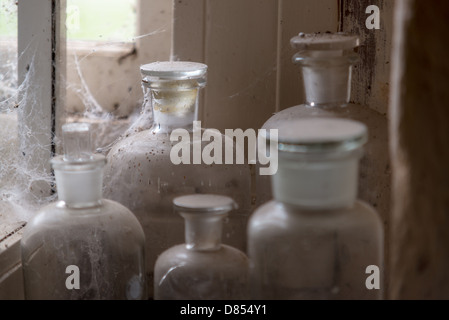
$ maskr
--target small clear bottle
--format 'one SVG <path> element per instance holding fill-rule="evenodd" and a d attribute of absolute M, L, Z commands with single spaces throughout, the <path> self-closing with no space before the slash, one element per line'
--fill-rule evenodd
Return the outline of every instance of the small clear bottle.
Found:
<path fill-rule="evenodd" d="M 390 174 L 388 140 L 388 122 L 385 116 L 368 107 L 350 103 L 352 71 L 353 65 L 359 61 L 358 55 L 353 49 L 359 46 L 359 38 L 354 35 L 339 33 L 333 34 L 329 33 L 309 34 L 301 33 L 291 39 L 290 44 L 298 51 L 293 58 L 293 62 L 301 67 L 304 85 L 306 103 L 288 108 L 277 113 L 265 122 L 262 129 L 274 129 L 281 128 L 284 120 L 317 117 L 332 117 L 345 118 L 359 121 L 367 125 L 369 130 L 369 138 L 365 150 L 365 154 L 360 164 L 360 175 L 359 192 L 360 198 L 374 206 L 379 212 L 382 218 L 386 218 L 389 212 L 390 204 Z M 258 205 L 272 199 L 269 176 L 260 176 L 257 186 Z"/>
<path fill-rule="evenodd" d="M 366 125 L 352 120 L 324 118 L 292 120 L 284 122 L 278 133 L 278 171 L 272 177 L 273 200 L 258 208 L 251 217 L 248 226 L 248 253 L 250 265 L 251 298 L 258 299 L 378 299 L 382 297 L 383 243 L 383 229 L 381 221 L 373 208 L 360 200 L 356 200 L 358 173 L 358 164 L 367 135 Z M 372 281 L 366 271 L 369 266 L 375 266 L 379 271 Z M 377 279 L 381 288 L 369 290 L 365 282 L 376 285 Z"/>
<path fill-rule="evenodd" d="M 72 123 L 63 125 L 64 155 L 55 157 L 51 161 L 55 174 L 59 200 L 41 209 L 27 224 L 21 242 L 21 248 L 25 295 L 26 299 L 52 300 L 105 299 L 145 299 L 146 293 L 144 245 L 145 241 L 142 228 L 135 216 L 125 207 L 114 201 L 102 199 L 103 170 L 106 160 L 104 156 L 92 154 L 90 129 L 88 124 L 80 123 Z"/>
<path fill-rule="evenodd" d="M 178 196 L 197 193 L 220 194 L 229 196 L 235 200 L 240 208 L 232 213 L 224 225 L 223 242 L 241 250 L 246 250 L 246 233 L 247 219 L 252 211 L 251 194 L 251 171 L 249 165 L 225 164 L 223 151 L 223 164 L 206 164 L 201 158 L 202 152 L 209 142 L 201 140 L 204 130 L 194 124 L 198 117 L 198 106 L 199 90 L 206 86 L 207 65 L 193 62 L 173 61 L 175 62 L 156 62 L 140 66 L 146 95 L 145 99 L 151 105 L 153 114 L 153 124 L 150 129 L 132 134 L 115 144 L 108 154 L 108 163 L 105 169 L 105 197 L 119 202 L 132 210 L 142 225 L 146 236 L 147 270 L 149 288 L 152 295 L 154 265 L 159 254 L 171 247 L 183 242 L 184 223 L 182 218 L 173 211 L 173 199 Z M 190 152 L 190 164 L 174 163 L 171 158 L 172 148 L 184 142 L 171 141 L 171 135 L 177 129 L 185 130 L 189 136 L 188 148 Z M 217 135 L 222 138 L 223 150 L 225 150 L 225 138 L 218 131 Z M 199 154 L 194 151 L 199 150 Z"/>
<path fill-rule="evenodd" d="M 167 250 L 160 255 L 155 265 L 154 292 L 155 299 L 164 300 L 232 300 L 248 298 L 248 260 L 245 254 L 239 250 L 229 246 L 221 244 L 223 218 L 227 216 L 228 212 L 237 207 L 234 201 L 229 197 L 217 195 L 197 194 L 178 197 L 173 200 L 175 208 L 185 220 L 185 237 L 186 243 L 175 246 Z"/>

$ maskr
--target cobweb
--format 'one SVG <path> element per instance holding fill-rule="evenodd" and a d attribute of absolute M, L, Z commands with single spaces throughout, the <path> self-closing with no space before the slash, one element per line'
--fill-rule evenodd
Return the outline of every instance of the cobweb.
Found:
<path fill-rule="evenodd" d="M 24 124 L 17 121 L 20 116 L 26 117 L 21 107 L 23 102 L 37 100 L 32 95 L 38 84 L 32 84 L 29 80 L 35 71 L 35 67 L 33 59 L 26 77 L 22 83 L 18 83 L 17 72 L 18 53 L 16 47 L 2 44 L 3 38 L 0 37 L 0 109 L 0 225 L 14 224 L 20 221 L 26 221 L 41 208 L 45 205 L 56 200 L 57 196 L 55 192 L 45 195 L 37 195 L 31 191 L 33 187 L 45 184 L 54 188 L 55 182 L 52 173 L 26 165 L 21 143 L 28 137 L 32 137 L 34 132 Z M 89 86 L 80 63 L 87 55 L 79 56 L 67 50 L 67 54 L 74 54 L 72 65 L 67 64 L 67 72 L 76 72 L 79 81 L 72 83 L 66 79 L 62 79 L 62 84 L 68 91 L 72 90 L 81 100 L 83 107 L 81 112 L 75 112 L 65 111 L 65 122 L 81 121 L 93 123 L 94 145 L 97 151 L 106 154 L 116 142 L 132 133 L 147 129 L 151 123 L 151 112 L 148 101 L 144 99 L 145 91 L 141 95 L 141 100 L 134 101 L 135 105 L 134 111 L 125 118 L 117 116 L 112 112 L 105 112 L 106 108 L 96 99 L 94 89 Z M 49 146 L 27 145 L 26 153 L 33 154 L 39 148 L 47 148 Z M 134 38 L 150 37 L 165 31 L 164 27 L 154 31 Z M 16 15 L 17 7 L 15 1 L 6 1 L 9 10 Z M 120 43 L 112 42 L 103 44 L 117 47 Z M 54 136 L 56 143 L 60 138 Z M 8 39 L 12 43 L 17 39 Z"/>
<path fill-rule="evenodd" d="M 73 53 L 72 63 L 68 65 L 68 69 L 72 68 L 76 74 L 78 81 L 71 83 L 67 81 L 66 89 L 75 93 L 84 106 L 84 110 L 80 112 L 68 112 L 67 117 L 67 122 L 78 121 L 90 122 L 93 126 L 93 144 L 97 152 L 106 155 L 107 153 L 117 141 L 129 135 L 149 128 L 151 124 L 152 113 L 150 103 L 147 98 L 147 89 L 142 85 L 142 95 L 136 100 L 129 101 L 133 96 L 126 97 L 128 103 L 134 104 L 133 111 L 125 117 L 117 115 L 111 112 L 105 111 L 106 109 L 96 98 L 86 80 L 81 63 L 89 54 L 80 57 L 75 52 Z M 108 44 L 115 47 L 120 46 L 120 43 L 110 43 Z M 140 83 L 141 79 L 135 79 Z"/>
<path fill-rule="evenodd" d="M 34 86 L 29 83 L 35 72 L 34 67 L 35 62 L 33 58 L 27 75 L 22 83 L 18 83 L 17 72 L 17 62 L 18 58 L 17 49 L 13 46 L 9 48 L 3 44 L 0 51 L 3 63 L 0 78 L 0 204 L 0 224 L 9 224 L 21 221 L 27 221 L 29 217 L 37 208 L 55 199 L 55 195 L 50 193 L 46 196 L 39 196 L 38 193 L 33 193 L 33 188 L 38 189 L 44 184 L 48 185 L 47 190 L 53 183 L 53 178 L 51 174 L 33 166 L 27 164 L 27 159 L 36 152 L 47 147 L 34 144 L 24 143 L 36 134 L 24 123 L 19 123 L 18 118 L 30 116 L 24 113 L 28 112 L 20 106 L 31 101 L 36 101 L 37 97 L 31 96 L 36 93 Z"/>
<path fill-rule="evenodd" d="M 27 173 L 22 169 L 19 155 L 18 114 L 18 107 L 20 103 L 18 92 L 26 86 L 26 83 L 19 85 L 17 77 L 17 63 L 18 57 L 16 45 L 16 38 L 9 36 L 1 36 L 0 39 L 0 146 L 0 225 L 15 222 L 26 219 L 29 209 L 24 198 L 19 181 L 24 181 Z M 2 18 L 1 22 L 5 27 L 5 23 L 15 23 L 14 19 L 17 14 L 17 7 L 14 1 L 1 1 Z"/>

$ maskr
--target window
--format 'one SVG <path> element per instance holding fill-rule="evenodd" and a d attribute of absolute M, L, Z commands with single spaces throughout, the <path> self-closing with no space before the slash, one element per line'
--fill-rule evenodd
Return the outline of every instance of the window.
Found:
<path fill-rule="evenodd" d="M 80 40 L 102 42 L 132 42 L 137 34 L 137 21 L 136 17 L 137 5 L 137 0 L 98 0 L 94 1 L 84 0 L 67 0 L 66 19 L 67 37 L 69 41 Z"/>
<path fill-rule="evenodd" d="M 53 155 L 60 152 L 59 131 L 63 123 L 81 118 L 97 125 L 97 147 L 105 147 L 126 129 L 131 115 L 139 112 L 142 98 L 139 67 L 143 63 L 169 59 L 171 36 L 171 2 L 164 0 L 112 0 L 104 1 L 70 0 L 66 1 L 54 0 L 0 0 L 0 55 L 2 63 L 0 70 L 0 258 L 0 298 L 22 298 L 19 242 L 21 230 L 27 218 L 42 205 L 54 199 L 51 187 L 52 178 L 49 160 Z M 109 24 L 108 19 L 97 19 L 100 25 L 96 27 L 91 24 L 92 14 L 104 17 L 112 16 L 113 25 Z M 120 14 L 114 16 L 114 8 L 119 6 Z M 66 40 L 66 24 L 70 29 Z"/>
<path fill-rule="evenodd" d="M 142 93 L 139 66 L 155 60 L 169 59 L 171 19 L 171 1 L 111 0 L 90 1 L 86 0 L 67 0 L 67 14 L 66 89 L 66 111 L 69 122 L 82 118 L 93 123 L 99 135 L 94 135 L 96 148 L 105 148 L 125 131 L 134 115 L 139 113 L 143 98 Z"/>

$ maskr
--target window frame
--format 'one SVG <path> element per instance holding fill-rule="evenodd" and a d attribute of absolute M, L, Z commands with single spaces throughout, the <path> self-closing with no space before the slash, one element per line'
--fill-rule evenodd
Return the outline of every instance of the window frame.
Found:
<path fill-rule="evenodd" d="M 18 90 L 18 121 L 19 145 L 22 163 L 28 169 L 51 173 L 50 159 L 61 152 L 60 137 L 61 126 L 66 119 L 66 90 L 65 83 L 66 75 L 67 41 L 65 36 L 66 0 L 20 0 L 18 4 L 18 35 L 17 39 L 18 65 L 18 83 L 29 82 L 25 91 Z M 110 46 L 94 53 L 106 59 L 117 59 L 130 53 L 136 47 L 140 57 L 129 67 L 138 70 L 139 64 L 159 60 L 166 60 L 170 57 L 172 6 L 171 1 L 161 0 L 138 0 L 138 33 L 149 36 L 136 37 L 136 42 L 128 45 L 116 47 Z M 0 299 L 24 299 L 20 249 L 20 242 L 25 222 L 19 222 L 0 226 Z M 37 197 L 49 195 L 53 188 L 47 183 L 37 183 L 32 190 L 25 190 Z M 27 154 L 26 150 L 33 145 L 34 154 Z M 79 47 L 74 50 L 91 50 L 91 47 Z M 33 132 L 29 135 L 19 133 L 24 131 Z M 159 32 L 162 27 L 165 31 Z"/>

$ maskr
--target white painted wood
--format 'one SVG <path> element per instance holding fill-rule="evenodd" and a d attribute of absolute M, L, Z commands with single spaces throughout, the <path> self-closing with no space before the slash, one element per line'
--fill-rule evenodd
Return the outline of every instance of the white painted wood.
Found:
<path fill-rule="evenodd" d="M 55 146 L 51 153 L 61 154 L 62 150 L 62 126 L 65 122 L 65 118 L 67 97 L 66 83 L 67 75 L 67 63 L 66 30 L 66 0 L 61 0 L 54 2 L 53 24 L 55 29 L 53 49 L 55 52 L 53 64 L 54 68 L 54 85 L 53 89 L 54 91 L 52 99 L 54 100 L 54 114 L 55 118 L 54 123 L 54 133 L 57 138 L 53 142 Z"/>
<path fill-rule="evenodd" d="M 19 156 L 21 156 L 23 172 L 22 181 L 8 181 L 12 183 L 22 183 L 24 195 L 29 195 L 30 199 L 36 200 L 50 194 L 51 187 L 48 181 L 37 180 L 29 185 L 27 173 L 32 172 L 36 177 L 40 174 L 49 176 L 50 171 L 49 161 L 56 149 L 53 138 L 61 115 L 62 105 L 65 95 L 64 88 L 60 86 L 64 71 L 65 65 L 61 63 L 64 56 L 64 49 L 60 50 L 60 46 L 65 43 L 59 39 L 64 27 L 60 23 L 65 11 L 65 1 L 45 0 L 23 0 L 18 3 L 18 65 L 19 99 L 18 112 Z M 3 222 L 0 226 L 0 299 L 23 299 L 23 281 L 21 268 L 20 245 L 23 222 L 12 223 L 9 217 L 7 223 Z M 4 210 L 14 210 L 8 207 Z"/>
<path fill-rule="evenodd" d="M 131 43 L 114 45 L 98 43 L 94 45 L 81 42 L 73 42 L 69 41 L 67 51 L 67 102 L 66 109 L 68 113 L 80 113 L 87 112 L 99 116 L 103 113 L 110 112 L 119 117 L 127 116 L 138 108 L 142 93 L 140 85 L 139 63 L 136 57 L 135 44 Z"/>
<path fill-rule="evenodd" d="M 60 18 L 57 1 L 53 0 L 23 0 L 18 3 L 18 79 L 20 87 L 19 94 L 19 110 L 18 114 L 19 124 L 20 151 L 26 170 L 50 173 L 49 161 L 54 151 L 53 136 L 56 126 L 56 109 L 62 93 L 61 88 L 55 87 L 60 83 L 59 79 L 59 48 L 60 42 L 57 38 Z M 38 198 L 49 194 L 51 189 L 47 182 L 38 180 L 29 185 L 26 177 L 24 177 L 24 191 Z"/>
<path fill-rule="evenodd" d="M 173 55 L 176 60 L 189 60 L 203 62 L 209 65 L 208 79 L 203 106 L 200 113 L 203 126 L 220 129 L 229 128 L 258 128 L 276 111 L 303 102 L 299 71 L 291 62 L 292 53 L 289 43 L 290 38 L 299 32 L 337 31 L 338 21 L 338 2 L 331 0 L 276 0 L 248 0 L 244 1 L 232 0 L 223 1 L 213 0 L 184 0 L 174 2 Z"/>
<path fill-rule="evenodd" d="M 229 128 L 246 128 L 254 126 L 260 126 L 275 108 L 277 33 L 277 14 L 278 6 L 277 1 L 268 0 L 258 1 L 254 0 L 242 1 L 235 0 L 225 1 L 190 1 L 174 1 L 174 15 L 173 56 L 178 60 L 189 60 L 208 63 L 208 85 L 205 90 L 205 95 L 200 112 L 200 118 L 203 126 L 220 129 Z"/>
<path fill-rule="evenodd" d="M 139 63 L 144 64 L 155 61 L 168 60 L 171 52 L 173 17 L 173 0 L 138 0 L 139 4 L 138 15 L 138 35 L 136 40 L 138 52 Z"/>
<path fill-rule="evenodd" d="M 172 55 L 173 60 L 180 60 L 201 62 L 205 62 L 205 38 L 206 4 L 207 0 L 187 0 L 181 1 L 173 0 L 173 20 Z"/>

